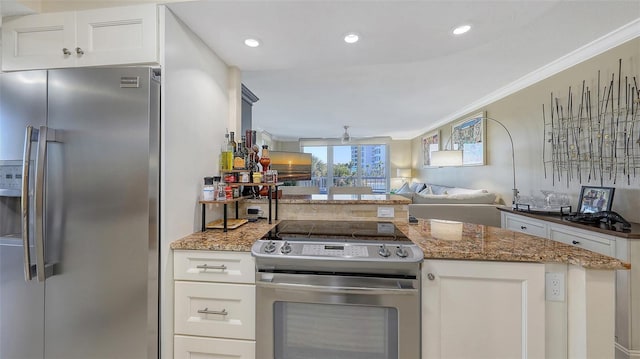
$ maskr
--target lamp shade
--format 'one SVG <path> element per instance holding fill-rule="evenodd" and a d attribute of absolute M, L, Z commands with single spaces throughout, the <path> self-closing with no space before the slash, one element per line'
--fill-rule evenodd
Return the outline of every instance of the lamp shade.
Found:
<path fill-rule="evenodd" d="M 411 168 L 398 168 L 397 171 L 397 177 L 402 178 L 407 178 L 411 177 Z"/>
<path fill-rule="evenodd" d="M 459 150 L 448 150 L 443 151 L 435 151 L 431 153 L 431 166 L 441 167 L 462 166 L 463 162 L 463 152 Z"/>

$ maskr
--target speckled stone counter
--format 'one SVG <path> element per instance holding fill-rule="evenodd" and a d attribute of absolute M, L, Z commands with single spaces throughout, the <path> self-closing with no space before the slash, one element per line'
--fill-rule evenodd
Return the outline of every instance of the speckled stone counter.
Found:
<path fill-rule="evenodd" d="M 396 222 L 396 226 L 415 243 L 420 246 L 424 253 L 425 259 L 448 259 L 494 261 L 523 262 L 554 263 L 574 264 L 591 269 L 630 269 L 630 264 L 613 258 L 555 241 L 495 227 L 458 222 L 420 219 L 417 224 L 409 224 L 405 222 Z"/>
<path fill-rule="evenodd" d="M 417 224 L 409 224 L 405 221 L 394 221 L 397 227 L 424 251 L 425 259 L 446 259 L 521 262 L 556 263 L 576 264 L 591 269 L 630 269 L 630 264 L 616 259 L 559 242 L 501 228 L 458 222 L 420 219 Z M 252 244 L 276 225 L 278 221 L 268 224 L 267 220 L 262 219 L 254 223 L 248 223 L 236 229 L 225 232 L 221 230 L 208 230 L 204 232 L 197 232 L 173 242 L 170 248 L 178 250 L 250 251 Z"/>
<path fill-rule="evenodd" d="M 315 194 L 313 195 L 286 195 L 278 200 L 278 219 L 305 220 L 336 220 L 345 219 L 361 221 L 378 221 L 378 207 L 394 208 L 393 220 L 408 220 L 408 205 L 412 202 L 403 196 L 386 194 L 343 194 L 329 195 Z M 268 206 L 264 199 L 249 199 L 240 203 L 240 213 L 246 213 L 246 207 L 259 207 L 267 214 Z M 272 204 L 275 209 L 275 200 Z"/>
<path fill-rule="evenodd" d="M 379 205 L 404 204 L 410 204 L 411 200 L 403 196 L 386 194 L 336 194 L 332 195 L 322 194 L 313 194 L 311 195 L 286 195 L 279 199 L 279 203 L 300 204 L 375 204 Z"/>
<path fill-rule="evenodd" d="M 270 225 L 267 220 L 262 219 L 256 222 L 245 224 L 238 228 L 224 232 L 221 230 L 213 229 L 202 232 L 197 232 L 171 243 L 170 248 L 176 250 L 205 250 L 230 251 L 249 252 L 253 243 L 264 235 L 279 222 L 274 220 Z"/>

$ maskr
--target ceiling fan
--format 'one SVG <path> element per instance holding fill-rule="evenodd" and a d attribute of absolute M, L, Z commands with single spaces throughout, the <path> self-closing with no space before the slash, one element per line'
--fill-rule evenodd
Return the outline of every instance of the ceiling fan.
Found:
<path fill-rule="evenodd" d="M 344 132 L 341 138 L 341 143 L 344 144 L 348 143 L 351 141 L 351 137 L 348 131 L 349 126 L 345 125 L 344 126 Z"/>

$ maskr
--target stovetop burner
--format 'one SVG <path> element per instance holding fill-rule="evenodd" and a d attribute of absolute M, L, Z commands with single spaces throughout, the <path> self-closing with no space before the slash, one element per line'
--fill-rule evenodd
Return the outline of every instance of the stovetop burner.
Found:
<path fill-rule="evenodd" d="M 294 220 L 283 220 L 264 236 L 261 238 L 264 240 L 282 240 L 315 241 L 329 242 L 333 241 L 348 242 L 375 241 L 399 243 L 410 243 L 411 241 L 391 222 L 363 221 L 328 221 Z"/>
<path fill-rule="evenodd" d="M 422 250 L 415 244 L 391 222 L 361 221 L 283 220 L 252 246 L 252 254 L 256 259 L 256 265 L 259 270 L 309 270 L 313 271 L 324 270 L 347 272 L 355 271 L 359 273 L 367 272 L 378 273 L 383 272 L 397 274 L 405 274 L 416 270 L 414 264 L 421 262 L 423 258 Z"/>

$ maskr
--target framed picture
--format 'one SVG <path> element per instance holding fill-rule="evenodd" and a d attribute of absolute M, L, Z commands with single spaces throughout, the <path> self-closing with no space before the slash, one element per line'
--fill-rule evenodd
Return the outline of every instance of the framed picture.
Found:
<path fill-rule="evenodd" d="M 484 113 L 479 113 L 452 125 L 451 139 L 453 150 L 463 150 L 463 165 L 485 165 L 485 128 Z"/>
<path fill-rule="evenodd" d="M 578 213 L 592 213 L 604 211 L 610 211 L 611 209 L 615 188 L 609 187 L 582 186 L 579 198 L 578 209 Z"/>
<path fill-rule="evenodd" d="M 431 167 L 431 156 L 432 152 L 440 150 L 440 131 L 438 130 L 433 132 L 429 133 L 422 137 L 423 166 L 424 167 Z"/>

